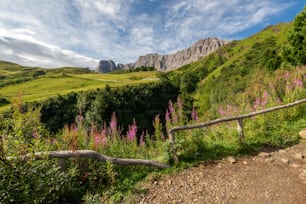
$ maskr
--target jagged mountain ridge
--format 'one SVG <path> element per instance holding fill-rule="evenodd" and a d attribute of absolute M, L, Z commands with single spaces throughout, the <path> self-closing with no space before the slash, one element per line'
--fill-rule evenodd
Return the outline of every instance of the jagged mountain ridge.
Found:
<path fill-rule="evenodd" d="M 226 44 L 230 42 L 229 40 L 221 40 L 217 38 L 213 37 L 202 39 L 198 41 L 188 48 L 177 52 L 173 54 L 165 55 L 160 55 L 156 53 L 154 54 L 148 54 L 144 56 L 139 56 L 136 62 L 127 64 L 117 64 L 111 60 L 101 60 L 96 70 L 98 72 L 109 72 L 120 69 L 127 69 L 140 67 L 145 66 L 153 67 L 159 71 L 168 71 L 176 69 L 182 66 L 201 59 Z"/>

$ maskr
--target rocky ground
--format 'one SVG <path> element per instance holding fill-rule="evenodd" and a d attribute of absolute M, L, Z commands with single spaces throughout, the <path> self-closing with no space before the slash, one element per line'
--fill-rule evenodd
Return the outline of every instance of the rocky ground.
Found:
<path fill-rule="evenodd" d="M 155 181 L 144 185 L 143 188 L 147 189 L 147 193 L 137 196 L 136 203 L 189 203 L 279 203 L 287 204 L 292 203 L 306 203 L 306 140 L 302 140 L 299 144 L 294 145 L 286 149 L 262 152 L 257 155 L 239 158 L 238 159 L 230 157 L 225 159 L 208 164 L 203 164 L 197 167 L 187 169 L 175 175 L 168 176 L 159 181 Z"/>

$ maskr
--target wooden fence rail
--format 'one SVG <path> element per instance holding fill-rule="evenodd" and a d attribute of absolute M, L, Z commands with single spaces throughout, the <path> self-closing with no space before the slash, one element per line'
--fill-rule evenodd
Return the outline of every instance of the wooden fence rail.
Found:
<path fill-rule="evenodd" d="M 175 146 L 175 139 L 174 132 L 191 129 L 200 128 L 211 126 L 215 124 L 237 120 L 238 129 L 238 133 L 240 140 L 241 143 L 244 143 L 243 119 L 248 118 L 267 113 L 282 109 L 284 109 L 292 107 L 306 102 L 306 99 L 302 99 L 288 104 L 277 106 L 262 110 L 253 112 L 246 114 L 232 117 L 222 118 L 203 123 L 193 124 L 192 125 L 176 126 L 168 130 L 168 136 L 170 141 L 173 157 L 175 163 L 178 163 L 179 161 L 176 151 Z"/>
<path fill-rule="evenodd" d="M 50 159 L 54 158 L 58 158 L 59 160 L 59 164 L 61 168 L 64 168 L 65 164 L 65 160 L 69 158 L 84 158 L 93 159 L 98 161 L 103 162 L 109 161 L 115 164 L 122 165 L 140 165 L 153 167 L 162 168 L 168 168 L 169 166 L 170 165 L 150 160 L 136 159 L 132 159 L 116 158 L 107 156 L 91 150 L 81 150 L 71 151 L 67 150 L 65 151 L 61 151 L 39 152 L 37 152 L 33 154 L 28 154 L 23 156 L 17 157 L 9 157 L 6 159 L 11 160 L 18 158 L 21 158 L 25 160 L 29 160 L 29 159 L 33 158 L 37 160 L 46 158 Z"/>

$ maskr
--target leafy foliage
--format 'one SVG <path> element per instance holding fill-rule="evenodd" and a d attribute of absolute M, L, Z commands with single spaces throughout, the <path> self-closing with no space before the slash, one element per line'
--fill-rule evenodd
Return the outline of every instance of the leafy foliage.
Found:
<path fill-rule="evenodd" d="M 286 60 L 295 65 L 305 65 L 306 63 L 306 26 L 305 28 L 306 20 L 306 7 L 304 7 L 304 8 L 295 18 L 293 22 L 293 26 L 288 35 L 288 39 L 289 45 L 285 46 L 283 55 Z"/>
<path fill-rule="evenodd" d="M 1 127 L 0 132 L 1 137 L 0 146 L 0 201 L 4 203 L 52 203 L 57 200 L 72 182 L 71 182 L 74 175 L 62 173 L 54 162 L 40 161 L 34 161 L 34 159 L 24 160 L 22 156 L 26 154 L 31 154 L 38 151 L 47 149 L 41 139 L 46 132 L 44 132 L 43 126 L 40 122 L 40 109 L 31 109 L 26 112 L 22 109 L 22 105 L 20 102 L 16 102 L 13 108 L 13 113 L 12 118 L 5 118 Z"/>
<path fill-rule="evenodd" d="M 126 69 L 120 70 L 116 70 L 110 73 L 117 74 L 124 74 L 133 72 L 148 71 L 155 71 L 155 68 L 154 67 L 146 66 L 141 66 L 141 67 Z"/>

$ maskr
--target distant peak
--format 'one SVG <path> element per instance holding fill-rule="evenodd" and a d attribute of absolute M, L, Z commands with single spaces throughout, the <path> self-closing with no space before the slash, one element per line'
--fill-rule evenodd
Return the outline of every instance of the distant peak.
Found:
<path fill-rule="evenodd" d="M 160 71 L 167 71 L 176 69 L 184 65 L 198 60 L 204 57 L 213 52 L 224 45 L 230 42 L 229 40 L 221 40 L 215 37 L 209 37 L 207 38 L 201 39 L 196 42 L 188 48 L 183 50 L 178 51 L 173 54 L 164 55 L 160 55 L 156 53 L 151 53 L 143 56 L 139 56 L 136 62 L 128 64 L 120 64 L 116 65 L 112 60 L 102 60 L 97 68 L 97 72 L 109 72 L 118 69 L 124 69 L 135 68 L 144 66 L 153 67 Z"/>

